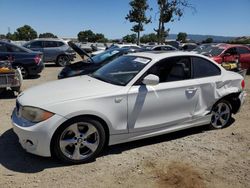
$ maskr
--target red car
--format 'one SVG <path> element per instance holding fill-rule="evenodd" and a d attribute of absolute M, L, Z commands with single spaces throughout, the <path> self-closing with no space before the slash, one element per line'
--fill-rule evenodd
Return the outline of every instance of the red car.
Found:
<path fill-rule="evenodd" d="M 250 67 L 250 48 L 246 46 L 242 45 L 221 44 L 220 44 L 216 44 L 218 45 L 211 45 L 207 47 L 206 47 L 202 50 L 201 54 L 206 55 L 210 57 L 218 63 L 220 64 L 224 62 L 233 62 L 238 60 L 241 64 L 241 68 L 244 69 L 249 69 Z"/>

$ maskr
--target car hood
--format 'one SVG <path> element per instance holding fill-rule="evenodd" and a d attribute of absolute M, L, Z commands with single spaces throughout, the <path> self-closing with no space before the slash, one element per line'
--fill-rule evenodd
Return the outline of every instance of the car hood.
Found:
<path fill-rule="evenodd" d="M 63 102 L 71 100 L 82 99 L 92 98 L 111 93 L 114 93 L 122 88 L 122 86 L 118 86 L 101 81 L 86 75 L 85 76 L 81 76 L 49 82 L 38 86 L 36 86 L 26 90 L 19 95 L 17 99 L 20 104 L 24 106 L 33 106 L 41 108 L 46 108 L 46 107 L 54 104 Z"/>
<path fill-rule="evenodd" d="M 70 47 L 79 55 L 80 55 L 80 56 L 83 60 L 85 55 L 86 56 L 90 58 L 90 56 L 86 53 L 88 52 L 86 52 L 71 41 L 69 41 L 67 42 Z"/>

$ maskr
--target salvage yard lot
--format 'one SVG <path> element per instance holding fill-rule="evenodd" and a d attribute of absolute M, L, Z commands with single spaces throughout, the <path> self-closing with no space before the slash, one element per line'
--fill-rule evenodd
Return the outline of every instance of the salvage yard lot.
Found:
<path fill-rule="evenodd" d="M 6 93 L 0 99 L 0 188 L 11 187 L 102 187 L 230 187 L 250 187 L 250 99 L 249 94 L 241 111 L 241 112 L 234 116 L 234 121 L 231 126 L 221 130 L 208 131 L 205 127 L 195 128 L 152 138 L 110 147 L 105 150 L 99 158 L 90 163 L 71 166 L 66 165 L 49 158 L 45 158 L 32 155 L 25 152 L 18 143 L 18 140 L 11 128 L 10 116 L 15 105 L 15 96 L 7 95 L 12 93 Z M 29 79 L 24 81 L 23 90 L 39 84 L 56 79 L 61 68 L 50 65 L 47 66 L 39 78 Z M 250 76 L 246 76 L 246 89 L 248 94 L 250 93 Z"/>

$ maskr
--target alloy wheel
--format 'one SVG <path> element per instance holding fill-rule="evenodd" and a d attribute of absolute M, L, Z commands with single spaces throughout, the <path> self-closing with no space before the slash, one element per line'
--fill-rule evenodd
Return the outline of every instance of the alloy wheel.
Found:
<path fill-rule="evenodd" d="M 227 125 L 231 117 L 231 109 L 228 103 L 222 102 L 220 102 L 213 108 L 212 113 L 211 123 L 214 128 L 221 128 Z"/>
<path fill-rule="evenodd" d="M 87 158 L 93 154 L 97 149 L 100 141 L 99 136 L 99 134 L 95 126 L 90 123 L 86 122 L 82 122 L 78 123 L 75 123 L 66 128 L 62 133 L 60 139 L 59 143 L 61 152 L 65 155 L 64 156 L 72 160 L 77 160 L 75 161 L 83 160 Z"/>

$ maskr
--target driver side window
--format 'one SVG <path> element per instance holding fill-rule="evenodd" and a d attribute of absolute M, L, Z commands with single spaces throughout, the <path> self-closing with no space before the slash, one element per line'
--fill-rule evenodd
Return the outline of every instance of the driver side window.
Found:
<path fill-rule="evenodd" d="M 158 76 L 159 78 L 160 83 L 175 81 L 179 81 L 189 79 L 191 78 L 191 73 L 190 69 L 191 65 L 191 61 L 189 57 L 175 57 L 173 58 L 168 58 L 161 61 L 157 63 L 149 69 L 148 74 L 153 74 Z"/>
<path fill-rule="evenodd" d="M 226 50 L 225 53 L 225 54 L 236 55 L 237 55 L 237 53 L 236 48 L 230 48 Z"/>

